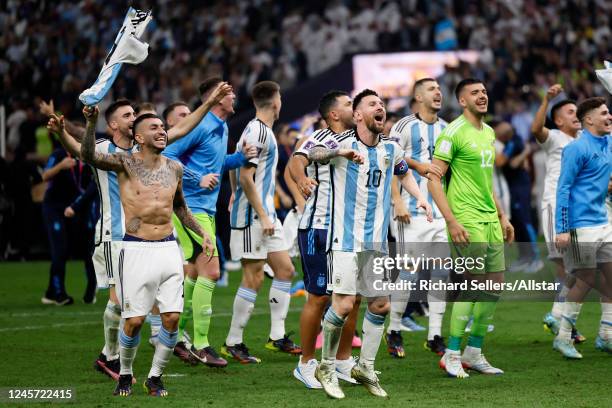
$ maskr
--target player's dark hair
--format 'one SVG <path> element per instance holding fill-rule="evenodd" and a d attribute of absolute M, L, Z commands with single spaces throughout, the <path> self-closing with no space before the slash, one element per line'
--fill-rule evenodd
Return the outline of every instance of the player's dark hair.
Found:
<path fill-rule="evenodd" d="M 202 97 L 203 97 L 212 90 L 220 83 L 223 81 L 221 77 L 213 76 L 215 77 L 210 77 L 206 79 L 199 85 L 198 90 L 201 98 Z"/>
<path fill-rule="evenodd" d="M 279 84 L 273 81 L 262 81 L 256 84 L 255 84 L 251 92 L 251 96 L 256 107 L 261 108 L 265 107 L 271 103 L 271 101 L 276 94 L 280 92 L 280 88 Z"/>
<path fill-rule="evenodd" d="M 133 126 L 133 130 L 132 132 L 135 136 L 138 127 L 144 120 L 151 119 L 159 119 L 161 120 L 157 114 L 150 113 L 146 113 L 137 117 L 135 120 Z"/>
<path fill-rule="evenodd" d="M 164 109 L 162 113 L 163 120 L 166 124 L 167 122 L 168 116 L 172 113 L 174 109 L 180 106 L 186 106 L 188 107 L 187 103 L 186 103 L 182 101 L 178 101 L 173 103 L 169 105 Z"/>
<path fill-rule="evenodd" d="M 417 89 L 418 89 L 427 82 L 435 82 L 437 81 L 433 78 L 428 77 L 426 78 L 422 78 L 418 80 L 414 83 L 413 90 L 413 95 L 416 93 Z"/>
<path fill-rule="evenodd" d="M 572 104 L 576 105 L 576 101 L 569 99 L 565 99 L 555 104 L 551 109 L 550 116 L 554 123 L 554 121 L 559 110 L 566 105 L 571 104 Z"/>
<path fill-rule="evenodd" d="M 112 116 L 120 107 L 127 106 L 131 106 L 131 102 L 129 100 L 125 99 L 120 99 L 115 101 L 109 105 L 105 112 L 105 119 L 107 123 L 110 123 Z"/>
<path fill-rule="evenodd" d="M 459 100 L 460 95 L 464 87 L 475 84 L 483 84 L 485 83 L 481 80 L 476 78 L 466 78 L 462 80 L 456 85 L 455 92 L 456 99 Z"/>
<path fill-rule="evenodd" d="M 342 96 L 349 96 L 347 92 L 337 90 L 333 90 L 326 93 L 321 99 L 319 103 L 318 110 L 322 118 L 327 119 L 330 112 L 335 106 L 338 98 Z"/>
<path fill-rule="evenodd" d="M 353 100 L 353 110 L 356 110 L 360 103 L 362 99 L 368 96 L 380 96 L 373 90 L 369 89 L 365 89 L 358 93 Z"/>
<path fill-rule="evenodd" d="M 593 97 L 584 100 L 578 105 L 577 110 L 577 117 L 580 122 L 582 122 L 587 114 L 593 110 L 598 108 L 602 105 L 606 104 L 605 98 L 601 97 Z"/>
<path fill-rule="evenodd" d="M 135 107 L 135 114 L 137 115 L 141 112 L 145 111 L 149 111 L 156 112 L 156 107 L 153 103 L 149 102 L 142 102 Z"/>

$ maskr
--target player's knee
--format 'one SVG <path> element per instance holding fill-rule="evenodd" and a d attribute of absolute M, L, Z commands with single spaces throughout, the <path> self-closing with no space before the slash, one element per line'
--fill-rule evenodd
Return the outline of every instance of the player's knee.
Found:
<path fill-rule="evenodd" d="M 124 330 L 126 333 L 131 332 L 133 333 L 132 336 L 140 330 L 144 323 L 146 318 L 145 316 L 135 316 L 137 317 L 132 317 L 125 319 L 124 326 Z"/>
<path fill-rule="evenodd" d="M 205 271 L 203 275 L 207 278 L 211 280 L 216 281 L 220 278 L 220 272 L 217 268 L 216 270 L 209 270 Z"/>
<path fill-rule="evenodd" d="M 295 273 L 295 269 L 292 263 L 290 262 L 281 267 L 274 271 L 275 275 L 275 278 L 287 281 L 292 279 Z"/>
<path fill-rule="evenodd" d="M 162 323 L 164 327 L 165 328 L 170 331 L 175 331 L 178 327 L 178 323 L 180 318 L 180 314 L 178 313 L 165 313 L 161 315 L 162 317 Z"/>
<path fill-rule="evenodd" d="M 347 316 L 353 309 L 355 300 L 355 296 L 344 296 L 334 300 L 333 305 L 334 311 L 338 314 L 342 316 Z"/>
<path fill-rule="evenodd" d="M 374 302 L 373 302 L 368 305 L 368 309 L 371 313 L 379 315 L 385 315 L 389 313 L 390 309 L 390 302 L 388 301 L 376 301 Z"/>

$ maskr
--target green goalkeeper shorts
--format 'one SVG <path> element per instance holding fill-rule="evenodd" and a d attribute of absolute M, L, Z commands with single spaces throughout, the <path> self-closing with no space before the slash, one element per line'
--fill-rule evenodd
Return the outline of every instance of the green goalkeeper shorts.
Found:
<path fill-rule="evenodd" d="M 464 247 L 459 247 L 453 244 L 449 234 L 449 241 L 452 245 L 452 253 L 454 261 L 454 268 L 456 273 L 461 273 L 468 272 L 473 275 L 505 271 L 504 243 L 501 225 L 498 220 L 493 222 L 488 222 L 469 224 L 462 224 L 468 232 L 470 239 L 470 244 Z"/>
<path fill-rule="evenodd" d="M 190 229 L 184 226 L 175 214 L 173 214 L 173 223 L 176 230 L 180 246 L 183 252 L 184 259 L 190 262 L 194 262 L 198 255 L 202 253 L 202 237 Z M 215 217 L 205 213 L 195 213 L 193 216 L 205 233 L 206 232 L 210 237 L 214 247 L 214 252 L 213 256 L 218 256 L 218 251 L 216 245 L 216 230 Z"/>

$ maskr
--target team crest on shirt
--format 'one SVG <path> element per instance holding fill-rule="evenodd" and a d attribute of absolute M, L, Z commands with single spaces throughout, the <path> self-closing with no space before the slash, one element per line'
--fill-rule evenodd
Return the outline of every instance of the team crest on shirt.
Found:
<path fill-rule="evenodd" d="M 333 140 L 329 140 L 325 142 L 325 144 L 328 148 L 333 149 L 334 149 L 338 147 L 338 144 Z"/>
<path fill-rule="evenodd" d="M 385 167 L 388 167 L 390 162 L 390 157 L 387 153 L 384 157 L 384 161 Z"/>

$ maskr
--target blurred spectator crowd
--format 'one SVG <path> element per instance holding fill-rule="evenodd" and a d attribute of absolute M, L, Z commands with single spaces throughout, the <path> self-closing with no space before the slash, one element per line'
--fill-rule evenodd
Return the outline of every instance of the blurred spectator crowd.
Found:
<path fill-rule="evenodd" d="M 472 49 L 480 51 L 480 60 L 473 66 L 461 64 L 438 79 L 444 91 L 445 107 L 441 116 L 451 120 L 458 110 L 451 91 L 462 77 L 475 76 L 484 79 L 489 89 L 491 114 L 510 123 L 518 136 L 528 145 L 532 118 L 546 88 L 554 83 L 562 83 L 567 97 L 577 99 L 606 93 L 593 75 L 611 51 L 610 17 L 612 2 L 605 0 L 517 0 L 495 1 L 409 0 L 356 0 L 302 1 L 298 0 L 154 1 L 85 0 L 71 1 L 5 0 L 0 3 L 0 104 L 5 105 L 7 118 L 7 154 L 0 162 L 0 260 L 10 253 L 27 256 L 38 232 L 44 241 L 39 208 L 34 203 L 43 201 L 42 171 L 56 143 L 44 128 L 45 119 L 38 111 L 38 101 L 54 99 L 56 108 L 71 118 L 80 118 L 79 93 L 93 82 L 121 24 L 129 4 L 153 11 L 154 18 L 144 38 L 150 45 L 149 58 L 139 66 L 125 66 L 113 88 L 113 97 L 125 97 L 137 102 L 151 101 L 160 111 L 173 101 L 182 100 L 192 104 L 197 101 L 197 86 L 206 76 L 221 75 L 232 84 L 237 94 L 237 113 L 250 108 L 249 91 L 256 82 L 272 78 L 286 90 L 336 65 L 348 56 L 361 52 Z M 287 204 L 288 198 L 281 195 L 279 202 Z M 7 251 L 9 237 L 12 247 Z"/>

